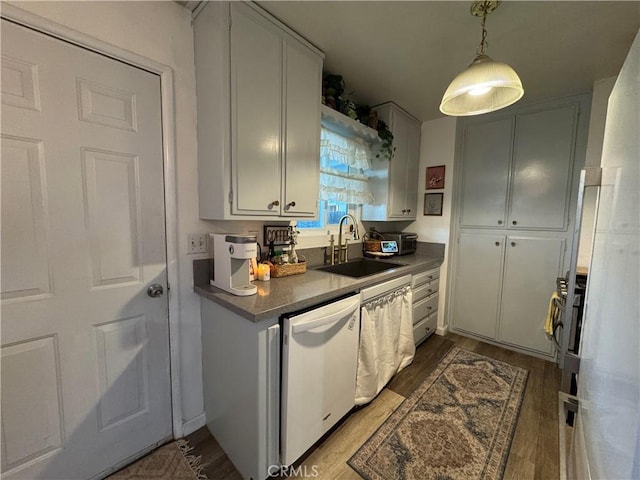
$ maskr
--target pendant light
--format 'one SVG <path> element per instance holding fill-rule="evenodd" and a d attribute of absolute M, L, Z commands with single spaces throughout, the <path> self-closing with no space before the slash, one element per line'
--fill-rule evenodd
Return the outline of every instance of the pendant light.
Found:
<path fill-rule="evenodd" d="M 476 52 L 477 56 L 468 68 L 456 76 L 447 89 L 442 99 L 440 110 L 444 114 L 452 116 L 467 116 L 488 113 L 512 105 L 525 95 L 521 81 L 516 73 L 509 65 L 495 61 L 486 55 L 487 43 L 486 39 L 487 33 L 485 26 L 487 15 L 494 11 L 501 2 L 481 0 L 473 3 L 471 7 L 471 14 L 482 18 L 482 38 Z"/>

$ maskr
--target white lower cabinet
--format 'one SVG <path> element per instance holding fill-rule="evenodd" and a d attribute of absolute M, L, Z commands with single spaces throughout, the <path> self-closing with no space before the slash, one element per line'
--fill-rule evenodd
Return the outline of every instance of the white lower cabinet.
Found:
<path fill-rule="evenodd" d="M 279 466 L 280 412 L 281 333 L 279 319 L 275 318 L 252 322 L 211 301 L 203 299 L 201 303 L 204 404 L 207 427 L 244 479 L 267 479 L 273 471 L 273 465 Z"/>
<path fill-rule="evenodd" d="M 416 346 L 434 333 L 437 327 L 437 313 L 439 297 L 438 291 L 439 287 L 439 268 L 413 275 L 411 284 L 412 288 L 413 304 L 413 325 L 414 341 Z"/>
<path fill-rule="evenodd" d="M 543 327 L 550 295 L 554 291 L 557 277 L 561 275 L 565 245 L 565 238 L 538 236 L 509 236 L 497 234 L 471 233 L 460 233 L 457 249 L 454 290 L 452 302 L 452 322 L 454 330 L 475 335 L 545 355 L 552 355 L 552 344 L 545 336 Z"/>
<path fill-rule="evenodd" d="M 498 315 L 499 297 L 502 280 L 504 249 L 504 235 L 487 234 L 473 234 L 461 233 L 458 239 L 454 290 L 455 294 L 452 313 L 453 326 L 457 329 L 492 339 L 496 338 L 496 327 Z"/>
<path fill-rule="evenodd" d="M 517 236 L 509 236 L 507 239 L 500 319 L 498 337 L 500 341 L 546 354 L 552 354 L 552 344 L 544 333 L 543 326 L 551 293 L 556 289 L 556 278 L 561 275 L 562 264 L 565 242 L 562 238 L 537 238 Z"/>

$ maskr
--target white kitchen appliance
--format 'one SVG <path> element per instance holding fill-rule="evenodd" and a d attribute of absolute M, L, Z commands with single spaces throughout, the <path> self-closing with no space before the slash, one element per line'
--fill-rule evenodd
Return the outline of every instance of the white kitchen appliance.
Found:
<path fill-rule="evenodd" d="M 302 313 L 295 313 L 283 317 L 281 425 L 281 464 L 289 466 L 294 462 L 346 414 L 354 407 L 358 355 L 360 296 L 356 294 Z"/>
<path fill-rule="evenodd" d="M 640 129 L 640 32 L 636 37 L 609 98 L 607 112 L 591 260 L 589 270 L 579 354 L 575 359 L 565 354 L 564 369 L 570 368 L 571 360 L 576 364 L 579 379 L 576 398 L 566 398 L 571 403 L 577 403 L 577 414 L 565 476 L 570 479 L 625 478 L 640 478 L 640 340 L 638 293 L 640 289 L 640 161 L 640 143 L 638 133 Z M 575 269 L 569 275 L 566 318 L 570 317 L 573 304 Z M 562 354 L 567 351 L 570 333 L 565 327 Z"/>
<path fill-rule="evenodd" d="M 249 279 L 251 258 L 257 258 L 257 241 L 255 236 L 249 235 L 221 234 L 211 234 L 214 244 L 214 277 L 210 282 L 210 284 L 238 296 L 246 296 L 256 294 L 257 286 L 252 284 Z"/>

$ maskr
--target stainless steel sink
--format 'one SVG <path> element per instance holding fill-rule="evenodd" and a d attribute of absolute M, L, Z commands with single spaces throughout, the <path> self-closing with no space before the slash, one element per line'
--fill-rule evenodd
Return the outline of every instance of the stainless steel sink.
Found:
<path fill-rule="evenodd" d="M 372 260 L 361 258 L 345 263 L 317 268 L 317 270 L 355 278 L 360 278 L 379 273 L 396 268 L 406 266 L 402 264 Z"/>

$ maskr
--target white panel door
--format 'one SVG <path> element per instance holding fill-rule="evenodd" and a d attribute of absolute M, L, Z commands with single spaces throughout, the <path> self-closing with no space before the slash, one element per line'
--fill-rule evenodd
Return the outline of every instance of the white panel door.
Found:
<path fill-rule="evenodd" d="M 542 238 L 509 236 L 507 239 L 502 298 L 502 306 L 498 340 L 548 355 L 552 354 L 552 343 L 546 336 L 543 329 L 543 323 L 547 313 L 549 299 L 556 286 L 556 280 L 561 274 L 565 242 L 564 238 Z"/>
<path fill-rule="evenodd" d="M 2 478 L 76 479 L 104 475 L 115 465 L 171 436 L 167 295 L 150 299 L 146 288 L 154 282 L 167 287 L 164 220 L 163 165 L 159 78 L 155 75 L 2 20 L 2 131 L 1 198 L 2 209 L 1 294 Z"/>
<path fill-rule="evenodd" d="M 456 330 L 461 330 L 493 339 L 496 339 L 496 327 L 500 297 L 503 266 L 504 242 L 505 237 L 501 235 L 490 234 L 460 233 L 456 259 L 455 288 L 455 297 L 453 301 L 453 324 Z"/>

